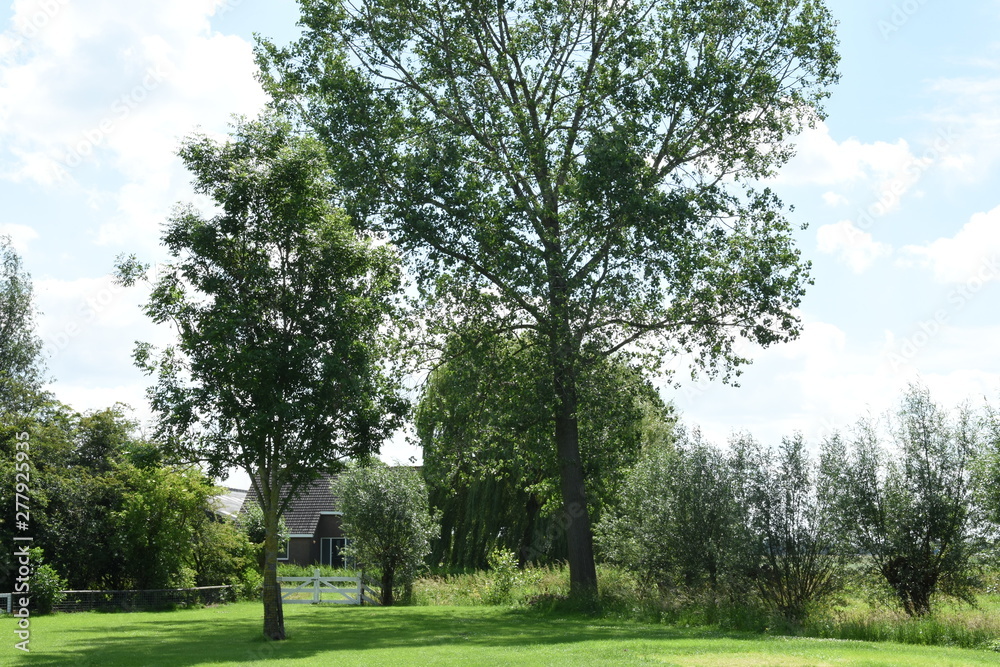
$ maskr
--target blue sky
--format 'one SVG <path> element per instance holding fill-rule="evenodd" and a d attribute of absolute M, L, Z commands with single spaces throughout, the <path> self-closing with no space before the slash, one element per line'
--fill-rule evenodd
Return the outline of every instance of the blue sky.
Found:
<path fill-rule="evenodd" d="M 689 422 L 720 443 L 733 431 L 745 429 L 770 442 L 799 429 L 814 441 L 836 428 L 847 428 L 863 413 L 879 414 L 892 407 L 907 383 L 920 379 L 944 405 L 1000 399 L 1000 187 L 1000 1 L 968 0 L 959 6 L 939 0 L 835 1 L 828 3 L 839 22 L 843 78 L 827 105 L 828 120 L 798 138 L 799 153 L 771 185 L 809 228 L 797 234 L 800 249 L 813 262 L 815 283 L 802 303 L 803 334 L 797 342 L 767 350 L 745 350 L 756 362 L 744 372 L 738 388 L 693 381 L 662 391 Z M 0 13 L 0 232 L 12 236 L 34 279 L 53 392 L 78 410 L 97 409 L 121 400 L 132 405 L 138 419 L 149 417 L 143 394 L 147 381 L 130 363 L 134 340 L 169 343 L 171 331 L 151 326 L 138 309 L 146 294 L 113 286 L 108 275 L 118 253 L 133 252 L 150 261 L 162 259 L 158 230 L 175 202 L 194 200 L 187 175 L 175 154 L 180 139 L 196 129 L 223 135 L 231 113 L 253 114 L 266 100 L 254 78 L 252 32 L 284 43 L 296 36 L 297 4 L 289 0 L 180 0 L 152 3 L 117 0 L 18 0 Z M 384 449 L 386 458 L 404 458 L 415 453 L 399 436 Z"/>

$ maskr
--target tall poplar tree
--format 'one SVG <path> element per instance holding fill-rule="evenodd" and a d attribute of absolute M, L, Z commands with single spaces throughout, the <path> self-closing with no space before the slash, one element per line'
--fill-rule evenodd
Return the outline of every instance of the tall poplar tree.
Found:
<path fill-rule="evenodd" d="M 301 0 L 303 37 L 287 49 L 264 43 L 259 50 L 266 83 L 282 107 L 297 110 L 328 146 L 349 212 L 388 232 L 408 257 L 423 292 L 428 332 L 442 335 L 472 321 L 497 331 L 531 330 L 546 345 L 553 424 L 551 443 L 559 461 L 573 593 L 593 592 L 596 574 L 580 443 L 577 381 L 582 367 L 601 356 L 650 354 L 651 363 L 687 353 L 710 375 L 728 376 L 744 361 L 733 345 L 740 336 L 763 346 L 794 339 L 801 325 L 794 311 L 809 279 L 778 197 L 759 185 L 791 156 L 790 137 L 822 116 L 821 103 L 838 74 L 834 23 L 822 0 L 491 0 Z"/>

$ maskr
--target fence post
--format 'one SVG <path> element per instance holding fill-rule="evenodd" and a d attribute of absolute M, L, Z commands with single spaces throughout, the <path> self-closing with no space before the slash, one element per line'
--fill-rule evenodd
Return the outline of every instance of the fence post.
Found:
<path fill-rule="evenodd" d="M 320 582 L 321 572 L 319 568 L 315 568 L 313 577 L 314 595 L 314 603 L 318 604 L 321 600 L 321 595 Z"/>
<path fill-rule="evenodd" d="M 357 589 L 359 605 L 363 606 L 365 602 L 364 595 L 364 585 L 362 575 L 361 573 L 357 573 L 356 577 L 357 583 Z"/>

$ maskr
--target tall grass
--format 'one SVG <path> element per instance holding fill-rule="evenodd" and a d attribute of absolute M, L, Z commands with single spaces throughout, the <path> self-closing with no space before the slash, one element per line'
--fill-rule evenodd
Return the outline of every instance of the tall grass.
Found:
<path fill-rule="evenodd" d="M 609 617 L 637 620 L 682 628 L 693 627 L 764 634 L 987 649 L 1000 650 L 1000 593 L 985 589 L 974 608 L 964 604 L 939 601 L 934 612 L 924 618 L 912 618 L 872 600 L 862 589 L 850 589 L 845 597 L 835 604 L 813 610 L 803 623 L 794 623 L 751 601 L 736 603 L 720 595 L 675 592 L 664 594 L 643 589 L 632 573 L 610 566 L 598 566 L 599 593 L 597 613 Z M 486 605 L 494 576 L 492 572 L 451 570 L 428 575 L 415 581 L 413 603 L 419 605 Z M 578 611 L 569 597 L 569 572 L 563 565 L 526 568 L 526 575 L 518 581 L 505 604 L 556 612 Z"/>

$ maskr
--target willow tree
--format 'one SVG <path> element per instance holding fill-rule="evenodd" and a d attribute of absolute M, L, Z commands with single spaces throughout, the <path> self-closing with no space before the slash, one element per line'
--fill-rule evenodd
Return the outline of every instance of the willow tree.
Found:
<path fill-rule="evenodd" d="M 385 230 L 407 254 L 425 300 L 428 333 L 440 335 L 471 320 L 498 331 L 531 329 L 546 344 L 553 425 L 551 444 L 559 459 L 562 497 L 567 515 L 571 590 L 586 593 L 596 585 L 590 520 L 580 451 L 577 379 L 582 367 L 600 356 L 649 354 L 650 364 L 687 353 L 707 372 L 728 379 L 743 362 L 733 343 L 740 336 L 764 346 L 796 337 L 800 324 L 794 312 L 809 279 L 778 197 L 759 185 L 792 155 L 789 138 L 822 115 L 821 103 L 838 74 L 834 23 L 822 0 L 641 0 L 617 2 L 586 0 L 353 0 L 301 0 L 303 36 L 285 49 L 264 42 L 259 50 L 267 84 L 281 106 L 299 111 L 329 147 L 348 210 Z"/>
<path fill-rule="evenodd" d="M 545 347 L 526 335 L 472 340 L 460 335 L 449 338 L 449 360 L 430 373 L 414 413 L 415 430 L 423 451 L 423 470 L 433 506 L 441 511 L 441 539 L 436 542 L 433 561 L 464 567 L 486 567 L 488 554 L 498 547 L 519 555 L 519 564 L 565 558 L 564 514 L 560 511 L 559 468 L 554 449 L 543 445 L 551 439 L 553 413 L 547 404 L 548 386 Z M 598 520 L 604 508 L 615 503 L 627 470 L 637 462 L 641 449 L 664 445 L 672 432 L 673 413 L 639 369 L 611 359 L 585 366 L 579 376 L 581 452 L 592 515 Z"/>
<path fill-rule="evenodd" d="M 343 213 L 332 206 L 333 187 L 323 150 L 315 140 L 298 136 L 287 122 L 267 116 L 259 121 L 238 123 L 231 141 L 220 143 L 202 135 L 185 140 L 180 156 L 194 176 L 195 191 L 213 199 L 217 213 L 208 218 L 190 206 L 179 207 L 166 226 L 162 240 L 174 261 L 161 266 L 145 310 L 155 323 L 174 323 L 179 343 L 156 353 L 148 344 L 137 345 L 136 363 L 158 379 L 148 393 L 158 420 L 157 433 L 185 460 L 204 462 L 216 477 L 232 466 L 246 470 L 262 507 L 265 527 L 264 634 L 273 640 L 285 637 L 279 585 L 276 579 L 279 519 L 297 493 L 323 472 L 335 470 L 342 459 L 369 456 L 398 424 L 404 406 L 383 371 L 385 352 L 384 331 L 399 281 L 398 265 L 391 248 L 359 235 Z M 127 284 L 136 281 L 146 270 L 132 257 L 119 260 L 119 278 Z"/>

